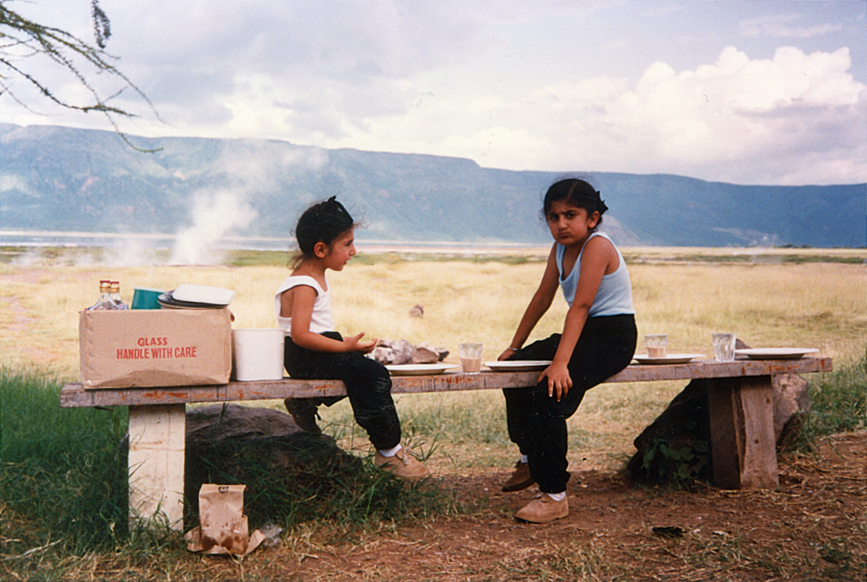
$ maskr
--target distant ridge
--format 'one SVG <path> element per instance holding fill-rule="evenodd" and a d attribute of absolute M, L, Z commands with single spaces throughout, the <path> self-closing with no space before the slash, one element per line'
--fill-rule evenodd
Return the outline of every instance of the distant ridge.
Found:
<path fill-rule="evenodd" d="M 468 159 L 422 155 L 368 152 L 350 149 L 329 150 L 260 139 L 134 138 L 136 144 L 159 151 L 152 153 L 135 152 L 114 133 L 52 126 L 20 126 L 0 123 L 0 229 L 135 233 L 189 234 L 194 237 L 246 236 L 288 238 L 300 213 L 309 203 L 335 194 L 366 227 L 357 233 L 359 240 L 537 244 L 551 240 L 541 216 L 541 196 L 562 173 L 487 169 Z M 867 184 L 820 186 L 749 186 L 710 182 L 674 175 L 645 175 L 575 171 L 598 187 L 611 210 L 605 215 L 603 227 L 621 245 L 867 247 Z"/>

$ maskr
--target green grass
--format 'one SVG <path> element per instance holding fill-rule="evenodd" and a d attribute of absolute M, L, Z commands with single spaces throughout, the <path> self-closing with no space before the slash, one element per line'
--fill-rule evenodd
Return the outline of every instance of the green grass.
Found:
<path fill-rule="evenodd" d="M 119 445 L 126 428 L 126 409 L 101 410 L 93 409 L 60 409 L 59 404 L 59 385 L 49 379 L 28 375 L 19 375 L 7 369 L 0 369 L 0 470 L 0 497 L 2 501 L 2 523 L 4 536 L 14 539 L 3 551 L 13 554 L 60 540 L 65 549 L 74 553 L 106 549 L 127 532 L 127 478 L 124 454 Z"/>
<path fill-rule="evenodd" d="M 845 362 L 835 362 L 835 370 L 824 376 L 821 382 L 811 385 L 810 390 L 811 411 L 805 418 L 799 436 L 800 441 L 809 449 L 817 438 L 826 435 L 867 429 L 867 354 L 863 354 L 859 360 Z"/>
<path fill-rule="evenodd" d="M 84 556 L 91 552 L 105 552 L 122 546 L 138 555 L 148 555 L 168 547 L 178 550 L 181 542 L 169 531 L 128 531 L 127 458 L 123 440 L 127 424 L 127 409 L 59 408 L 61 384 L 52 378 L 0 369 L 0 517 L 4 559 L 30 566 L 41 563 L 32 559 L 39 554 Z M 234 476 L 223 471 L 232 459 L 242 459 L 247 494 L 245 498 L 245 512 L 253 529 L 271 523 L 290 530 L 310 521 L 328 522 L 345 535 L 384 523 L 454 514 L 461 510 L 450 491 L 444 491 L 433 482 L 419 486 L 409 485 L 373 468 L 371 458 L 342 457 L 297 443 L 269 443 L 285 450 L 294 446 L 296 453 L 308 455 L 302 460 L 303 470 L 295 473 L 280 472 L 259 462 L 268 451 L 239 448 L 208 468 L 206 482 L 226 482 Z M 415 450 L 429 454 L 432 448 L 421 446 Z M 187 523 L 197 523 L 195 515 L 187 515 Z"/>

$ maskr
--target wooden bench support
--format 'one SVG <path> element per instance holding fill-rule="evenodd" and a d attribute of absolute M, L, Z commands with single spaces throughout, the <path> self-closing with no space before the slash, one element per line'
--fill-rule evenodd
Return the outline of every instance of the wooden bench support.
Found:
<path fill-rule="evenodd" d="M 129 410 L 129 452 L 128 459 L 129 481 L 129 500 L 130 520 L 146 524 L 163 524 L 177 531 L 183 531 L 185 443 L 185 405 L 181 404 L 132 406 Z"/>
<path fill-rule="evenodd" d="M 774 488 L 778 486 L 778 468 L 774 430 L 773 391 L 771 376 L 758 376 L 712 380 L 708 391 L 714 484 L 722 488 L 733 489 L 753 489 Z"/>

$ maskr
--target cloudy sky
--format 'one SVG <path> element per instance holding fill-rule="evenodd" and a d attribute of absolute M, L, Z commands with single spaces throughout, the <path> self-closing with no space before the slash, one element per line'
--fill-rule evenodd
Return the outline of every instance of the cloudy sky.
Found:
<path fill-rule="evenodd" d="M 135 121 L 120 121 L 121 129 L 135 135 L 274 138 L 304 145 L 465 157 L 491 168 L 553 171 L 667 173 L 744 184 L 822 184 L 867 182 L 867 4 L 863 1 L 583 1 L 523 0 L 519 1 L 149 0 L 99 0 L 112 25 L 107 51 L 119 58 L 116 65 L 153 101 L 162 122 L 127 90 L 115 103 L 141 115 Z M 24 16 L 93 39 L 89 0 L 19 0 L 6 4 Z M 20 79 L 11 86 L 31 106 L 29 110 L 0 94 L 0 122 L 108 128 L 100 115 L 67 115 L 29 98 Z M 49 74 L 57 93 L 74 99 L 82 93 L 72 80 L 32 60 L 28 70 Z M 107 95 L 115 90 L 99 75 L 93 84 Z"/>

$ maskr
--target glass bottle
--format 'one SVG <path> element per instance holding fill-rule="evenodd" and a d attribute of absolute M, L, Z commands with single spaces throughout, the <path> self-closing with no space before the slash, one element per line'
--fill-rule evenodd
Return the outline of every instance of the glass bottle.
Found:
<path fill-rule="evenodd" d="M 110 284 L 110 295 L 111 299 L 114 303 L 117 309 L 124 310 L 129 308 L 122 300 L 120 296 L 119 291 L 120 285 L 118 281 L 112 281 Z"/>
<path fill-rule="evenodd" d="M 87 308 L 87 311 L 106 310 L 114 310 L 118 309 L 111 297 L 111 281 L 107 280 L 102 280 L 100 283 L 100 294 L 99 298 L 95 304 Z"/>

